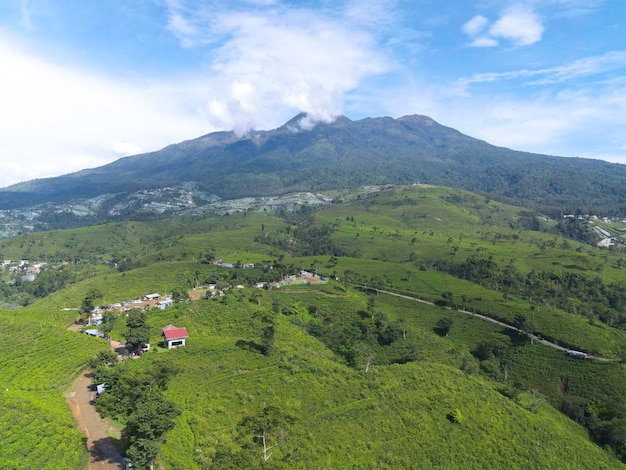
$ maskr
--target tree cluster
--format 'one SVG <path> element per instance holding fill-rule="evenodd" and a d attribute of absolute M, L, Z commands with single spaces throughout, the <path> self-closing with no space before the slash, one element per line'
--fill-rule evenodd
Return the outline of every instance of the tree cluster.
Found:
<path fill-rule="evenodd" d="M 126 344 L 126 350 L 130 353 L 134 353 L 142 349 L 144 345 L 149 343 L 150 339 L 150 328 L 146 321 L 146 313 L 137 309 L 130 310 L 126 321 L 127 327 L 127 331 L 125 336 Z"/>
<path fill-rule="evenodd" d="M 481 285 L 491 289 L 502 291 L 512 295 L 543 303 L 550 308 L 559 308 L 568 312 L 583 315 L 591 319 L 599 320 L 611 326 L 621 327 L 626 326 L 626 283 L 622 282 L 605 283 L 600 277 L 567 271 L 555 272 L 532 270 L 526 274 L 519 273 L 512 262 L 502 268 L 490 257 L 472 256 L 459 263 L 452 263 L 441 260 L 434 263 L 436 268 L 455 276 Z"/>
<path fill-rule="evenodd" d="M 148 469 L 156 457 L 165 432 L 173 428 L 175 420 L 179 413 L 171 402 L 165 398 L 163 392 L 167 387 L 167 382 L 177 371 L 165 362 L 154 363 L 151 368 L 132 369 L 120 364 L 115 367 L 104 367 L 102 363 L 94 372 L 94 384 L 104 383 L 107 389 L 96 402 L 96 407 L 100 414 L 118 419 L 126 424 L 123 434 L 125 453 L 136 469 Z"/>

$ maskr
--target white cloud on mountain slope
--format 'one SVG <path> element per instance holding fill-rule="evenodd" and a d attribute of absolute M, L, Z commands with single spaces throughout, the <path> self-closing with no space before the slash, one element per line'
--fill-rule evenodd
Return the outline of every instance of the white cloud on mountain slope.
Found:
<path fill-rule="evenodd" d="M 303 111 L 314 121 L 330 121 L 343 112 L 345 95 L 355 89 L 365 78 L 388 71 L 390 66 L 386 57 L 380 53 L 374 37 L 357 23 L 345 19 L 360 18 L 354 9 L 349 9 L 349 16 L 337 16 L 336 12 L 277 7 L 255 11 L 207 11 L 200 7 L 192 8 L 181 2 L 170 2 L 170 30 L 180 38 L 181 44 L 187 47 L 201 47 L 209 43 L 214 48 L 209 59 L 210 70 L 205 82 L 212 97 L 204 108 L 207 117 L 218 127 L 231 128 L 241 134 L 252 128 L 264 128 L 287 116 Z"/>

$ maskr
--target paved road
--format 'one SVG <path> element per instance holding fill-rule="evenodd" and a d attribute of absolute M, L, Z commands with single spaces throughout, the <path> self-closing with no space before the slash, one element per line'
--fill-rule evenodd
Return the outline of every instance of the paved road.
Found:
<path fill-rule="evenodd" d="M 537 341 L 545 345 L 564 352 L 568 352 L 569 349 L 556 344 L 508 324 L 484 315 L 460 309 L 457 309 L 458 312 L 477 317 L 525 335 L 532 339 L 533 341 Z M 358 286 L 368 290 L 403 298 L 434 306 L 434 303 L 417 298 L 389 291 L 377 289 L 366 286 Z M 614 362 L 617 360 L 589 355 L 588 358 L 603 361 Z M 451 310 L 450 306 L 446 308 Z"/>

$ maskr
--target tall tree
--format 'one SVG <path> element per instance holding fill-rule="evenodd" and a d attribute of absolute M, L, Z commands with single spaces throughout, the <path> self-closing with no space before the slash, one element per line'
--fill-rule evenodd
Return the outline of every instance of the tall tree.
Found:
<path fill-rule="evenodd" d="M 134 309 L 129 312 L 127 319 L 127 330 L 125 338 L 126 340 L 126 350 L 131 353 L 140 349 L 145 344 L 149 343 L 150 339 L 150 328 L 146 323 L 146 316 L 144 312 L 137 309 Z"/>

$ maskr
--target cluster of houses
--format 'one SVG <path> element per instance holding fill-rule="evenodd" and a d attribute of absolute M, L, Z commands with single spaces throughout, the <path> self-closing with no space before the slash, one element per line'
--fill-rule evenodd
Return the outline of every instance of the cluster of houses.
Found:
<path fill-rule="evenodd" d="M 87 320 L 87 329 L 82 331 L 86 334 L 98 337 L 103 336 L 100 330 L 90 327 L 96 327 L 101 326 L 104 320 L 104 313 L 108 311 L 122 313 L 126 313 L 133 309 L 145 310 L 147 308 L 154 308 L 165 309 L 174 305 L 171 296 L 162 296 L 158 293 L 146 294 L 140 299 L 126 301 L 95 307 L 91 312 Z"/>
<path fill-rule="evenodd" d="M 145 295 L 140 299 L 124 301 L 116 303 L 96 307 L 91 311 L 91 315 L 89 319 L 89 324 L 101 324 L 102 320 L 102 314 L 107 311 L 114 311 L 124 313 L 134 309 L 144 310 L 147 308 L 158 308 L 163 310 L 173 305 L 173 299 L 169 296 L 162 296 L 156 293 L 155 293 Z"/>
<path fill-rule="evenodd" d="M 612 219 L 608 217 L 601 217 L 594 215 L 581 215 L 567 214 L 562 217 L 565 219 L 576 219 L 581 221 L 585 221 L 592 225 L 591 230 L 601 239 L 596 245 L 601 248 L 608 248 L 620 245 L 626 243 L 626 240 L 624 236 L 619 236 L 611 232 L 626 232 L 626 219 L 622 218 L 616 219 Z M 605 227 L 617 223 L 622 224 L 622 227 L 609 230 L 598 225 L 596 225 L 601 223 L 605 225 Z"/>
<path fill-rule="evenodd" d="M 133 309 L 144 310 L 148 308 L 154 308 L 165 309 L 172 306 L 174 302 L 171 296 L 162 296 L 157 293 L 145 294 L 141 299 L 120 302 L 103 306 L 95 307 L 88 319 L 88 327 L 82 332 L 94 336 L 102 336 L 102 332 L 96 328 L 101 325 L 104 319 L 103 314 L 108 311 L 113 311 L 121 313 L 125 313 Z M 327 279 L 309 271 L 301 270 L 298 274 L 287 276 L 278 282 L 257 282 L 253 287 L 261 289 L 277 288 L 281 286 L 293 284 L 302 284 L 325 283 Z M 170 349 L 184 346 L 189 335 L 186 329 L 169 325 L 163 329 L 163 344 L 166 349 Z M 206 290 L 206 297 L 220 297 L 225 295 L 224 291 L 217 289 L 216 283 L 200 287 Z M 236 285 L 233 289 L 243 289 L 244 285 Z"/>
<path fill-rule="evenodd" d="M 45 265 L 45 263 L 37 263 L 31 264 L 27 259 L 23 259 L 18 261 L 4 260 L 2 262 L 2 267 L 10 273 L 15 275 L 21 274 L 21 280 L 24 282 L 33 282 L 37 276 Z"/>
<path fill-rule="evenodd" d="M 143 295 L 141 299 L 118 303 L 94 308 L 88 319 L 88 326 L 98 326 L 102 325 L 104 312 L 109 311 L 126 312 L 134 308 L 145 309 L 148 307 L 155 307 L 164 309 L 174 304 L 170 296 L 162 296 L 157 293 Z M 189 335 L 186 328 L 182 328 L 176 327 L 170 324 L 162 330 L 163 344 L 166 349 L 171 349 L 184 346 Z M 102 336 L 102 332 L 96 328 L 88 328 L 83 330 L 83 333 L 98 337 Z M 144 350 L 149 350 L 149 345 L 145 346 Z"/>

